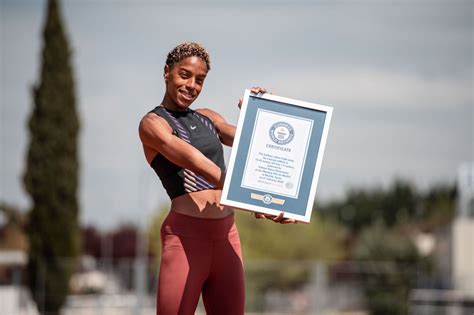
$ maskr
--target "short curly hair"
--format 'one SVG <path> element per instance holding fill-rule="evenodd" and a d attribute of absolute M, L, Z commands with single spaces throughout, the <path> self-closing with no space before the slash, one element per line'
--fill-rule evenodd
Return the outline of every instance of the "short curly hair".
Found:
<path fill-rule="evenodd" d="M 196 56 L 202 59 L 206 64 L 208 72 L 211 69 L 210 64 L 210 59 L 209 55 L 207 51 L 201 44 L 194 42 L 185 42 L 178 45 L 169 52 L 167 56 L 166 63 L 170 68 L 175 64 L 179 63 L 179 62 L 188 57 Z"/>

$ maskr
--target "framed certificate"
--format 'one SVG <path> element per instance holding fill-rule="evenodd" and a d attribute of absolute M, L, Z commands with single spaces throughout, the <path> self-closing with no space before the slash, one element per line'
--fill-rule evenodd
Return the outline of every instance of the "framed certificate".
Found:
<path fill-rule="evenodd" d="M 245 92 L 221 199 L 222 204 L 241 209 L 275 215 L 284 212 L 284 217 L 303 222 L 310 222 L 311 213 L 332 113 L 331 107 L 296 100 L 268 94 L 262 94 L 256 95 L 247 90 Z"/>

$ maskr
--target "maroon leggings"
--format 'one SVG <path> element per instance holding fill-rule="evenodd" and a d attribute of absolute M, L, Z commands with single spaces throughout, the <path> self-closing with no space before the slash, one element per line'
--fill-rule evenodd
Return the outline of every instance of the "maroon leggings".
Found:
<path fill-rule="evenodd" d="M 195 312 L 201 292 L 207 315 L 242 315 L 244 311 L 245 294 L 243 269 L 239 236 L 234 221 L 234 216 L 230 215 L 221 219 L 202 219 L 189 216 L 170 211 L 161 228 L 162 252 L 157 298 L 157 315 L 191 315 Z"/>

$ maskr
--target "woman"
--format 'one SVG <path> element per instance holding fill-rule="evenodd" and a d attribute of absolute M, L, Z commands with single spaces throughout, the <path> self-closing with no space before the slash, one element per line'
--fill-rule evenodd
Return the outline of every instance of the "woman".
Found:
<path fill-rule="evenodd" d="M 143 117 L 140 123 L 139 132 L 146 159 L 159 177 L 171 200 L 170 211 L 161 228 L 162 254 L 157 297 L 157 314 L 163 315 L 176 314 L 194 314 L 201 292 L 206 312 L 210 315 L 243 314 L 245 298 L 242 258 L 238 233 L 234 223 L 233 209 L 219 204 L 225 173 L 222 144 L 231 146 L 235 135 L 235 127 L 227 123 L 221 115 L 209 109 L 199 109 L 193 110 L 189 108 L 199 95 L 210 67 L 209 55 L 203 47 L 196 43 L 182 43 L 169 52 L 164 69 L 164 78 L 166 89 L 162 103 Z M 267 218 L 280 223 L 289 223 L 295 220 L 283 219 L 283 213 L 276 217 L 256 213 L 257 218 Z M 265 88 L 255 87 L 250 90 L 254 93 L 266 93 Z"/>

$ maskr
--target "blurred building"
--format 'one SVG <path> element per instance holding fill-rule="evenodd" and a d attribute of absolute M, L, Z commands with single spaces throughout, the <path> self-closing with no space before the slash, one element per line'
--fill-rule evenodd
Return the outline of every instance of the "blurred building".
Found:
<path fill-rule="evenodd" d="M 454 221 L 452 231 L 452 277 L 454 289 L 474 293 L 474 162 L 462 165 L 459 170 L 457 186 L 458 190 L 457 211 L 457 215 Z"/>
<path fill-rule="evenodd" d="M 441 267 L 442 277 L 441 285 L 425 289 L 412 290 L 410 295 L 409 310 L 409 315 L 430 315 L 435 314 L 458 315 L 474 315 L 474 162 L 464 164 L 459 168 L 457 180 L 457 202 L 456 215 L 451 226 L 444 231 L 439 239 L 441 245 L 438 244 L 439 250 L 436 260 Z"/>
<path fill-rule="evenodd" d="M 36 315 L 34 303 L 33 305 L 28 291 L 24 285 L 24 271 L 27 261 L 27 255 L 28 241 L 23 228 L 24 218 L 20 211 L 16 208 L 7 204 L 0 202 L 0 314 L 25 315 Z"/>

